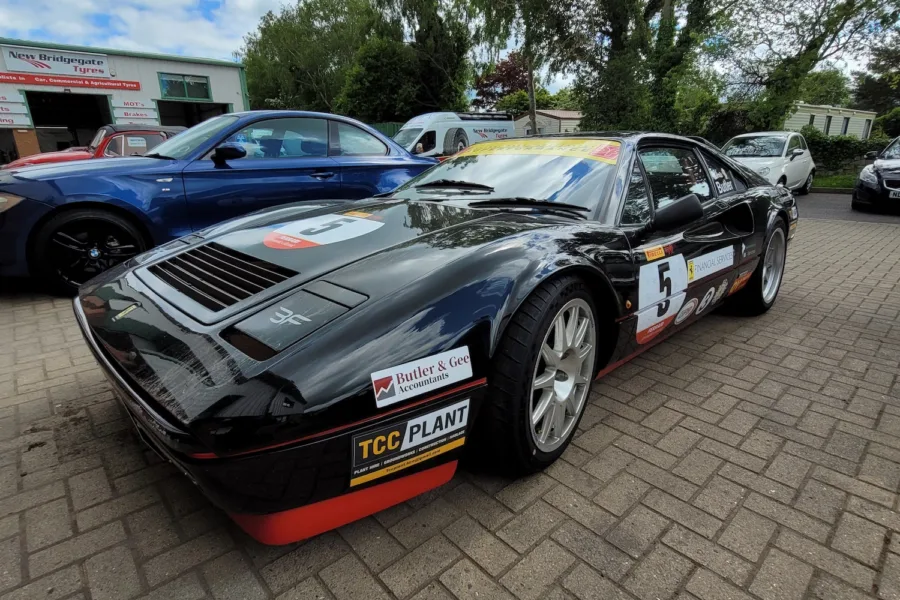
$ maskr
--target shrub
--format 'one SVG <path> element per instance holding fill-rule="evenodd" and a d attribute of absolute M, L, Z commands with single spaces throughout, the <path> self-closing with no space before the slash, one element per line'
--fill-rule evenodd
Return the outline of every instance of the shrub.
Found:
<path fill-rule="evenodd" d="M 850 167 L 854 161 L 864 158 L 865 154 L 870 151 L 882 151 L 891 139 L 884 137 L 872 137 L 866 140 L 861 140 L 855 137 L 846 135 L 834 136 L 828 136 L 813 126 L 804 126 L 801 130 L 801 134 L 805 137 L 814 161 L 822 170 L 837 171 Z"/>
<path fill-rule="evenodd" d="M 879 117 L 875 120 L 876 126 L 880 128 L 888 137 L 895 137 L 900 135 L 900 107 L 896 107 L 886 114 Z"/>

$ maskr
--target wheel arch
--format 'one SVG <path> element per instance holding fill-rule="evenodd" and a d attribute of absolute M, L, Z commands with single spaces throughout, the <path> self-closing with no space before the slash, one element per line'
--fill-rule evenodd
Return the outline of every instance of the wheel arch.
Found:
<path fill-rule="evenodd" d="M 149 247 L 156 245 L 156 240 L 149 223 L 138 213 L 118 204 L 107 202 L 87 201 L 72 202 L 60 205 L 41 217 L 34 225 L 29 232 L 26 245 L 26 259 L 31 271 L 31 264 L 34 257 L 34 245 L 36 236 L 46 223 L 59 215 L 81 209 L 104 210 L 127 220 L 135 225 Z"/>

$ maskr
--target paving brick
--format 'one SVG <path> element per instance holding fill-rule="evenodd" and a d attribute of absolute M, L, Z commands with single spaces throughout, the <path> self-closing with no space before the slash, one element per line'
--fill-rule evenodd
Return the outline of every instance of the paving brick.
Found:
<path fill-rule="evenodd" d="M 0 542 L 0 592 L 16 586 L 22 581 L 22 572 L 20 542 L 18 537 L 12 537 Z"/>
<path fill-rule="evenodd" d="M 742 436 L 746 435 L 751 431 L 759 421 L 759 417 L 755 415 L 739 410 L 734 410 L 725 417 L 718 425 L 722 428 Z"/>
<path fill-rule="evenodd" d="M 673 473 L 697 485 L 703 485 L 722 463 L 721 459 L 698 449 L 693 450 L 674 468 Z"/>
<path fill-rule="evenodd" d="M 556 483 L 553 479 L 542 473 L 517 480 L 505 487 L 495 494 L 495 498 L 514 511 L 520 511 L 549 490 Z"/>
<path fill-rule="evenodd" d="M 594 498 L 595 502 L 607 510 L 618 516 L 625 514 L 650 488 L 649 484 L 631 474 L 623 472 L 613 480 Z"/>
<path fill-rule="evenodd" d="M 448 541 L 442 535 L 437 535 L 427 541 L 383 571 L 380 575 L 381 579 L 391 592 L 401 598 L 407 597 L 450 565 L 460 556 L 460 552 Z M 441 579 L 443 584 L 447 585 L 446 580 Z"/>
<path fill-rule="evenodd" d="M 693 564 L 688 560 L 672 550 L 662 545 L 658 545 L 644 558 L 624 582 L 624 587 L 636 596 L 642 600 L 666 600 L 673 597 L 683 581 L 693 568 Z"/>
<path fill-rule="evenodd" d="M 521 561 L 510 569 L 500 580 L 502 584 L 521 600 L 537 600 L 549 586 L 575 562 L 575 558 L 551 540 L 544 540 L 524 557 Z"/>
<path fill-rule="evenodd" d="M 776 454 L 784 440 L 777 436 L 767 432 L 759 430 L 754 430 L 741 445 L 739 449 L 754 455 L 767 460 Z"/>
<path fill-rule="evenodd" d="M 818 600 L 868 600 L 870 597 L 840 581 L 825 574 L 820 574 L 812 587 L 812 597 Z"/>
<path fill-rule="evenodd" d="M 752 583 L 749 589 L 752 593 L 766 600 L 798 600 L 803 597 L 813 573 L 813 568 L 788 555 L 773 549 L 769 553 Z"/>
<path fill-rule="evenodd" d="M 162 585 L 141 598 L 141 600 L 198 600 L 207 596 L 196 573 L 189 573 L 169 583 Z"/>
<path fill-rule="evenodd" d="M 453 600 L 453 596 L 438 582 L 433 582 L 421 590 L 412 597 L 411 600 Z"/>
<path fill-rule="evenodd" d="M 86 533 L 71 538 L 56 545 L 29 555 L 29 572 L 32 577 L 40 576 L 77 560 L 84 558 L 101 550 L 125 540 L 125 532 L 120 522 L 115 522 Z"/>
<path fill-rule="evenodd" d="M 872 454 L 867 454 L 864 460 L 858 477 L 860 479 L 891 491 L 897 491 L 900 486 L 900 464 Z"/>
<path fill-rule="evenodd" d="M 846 512 L 842 517 L 830 546 L 872 567 L 876 566 L 886 539 L 886 529 L 857 516 Z"/>
<path fill-rule="evenodd" d="M 496 576 L 517 560 L 518 556 L 511 548 L 472 519 L 468 517 L 463 517 L 444 529 L 444 534 L 476 563 L 480 567 L 492 576 Z"/>
<path fill-rule="evenodd" d="M 659 467 L 665 469 L 670 469 L 677 461 L 677 457 L 672 455 L 646 443 L 626 435 L 618 438 L 615 443 L 615 446 L 633 455 Z"/>
<path fill-rule="evenodd" d="M 166 549 L 176 546 L 179 540 L 175 525 L 165 508 L 161 504 L 152 506 L 139 512 L 129 515 L 126 520 L 134 542 L 137 548 L 144 558 L 148 558 Z M 99 505 L 98 509 L 104 505 Z"/>
<path fill-rule="evenodd" d="M 720 458 L 754 472 L 761 472 L 765 467 L 766 461 L 756 456 L 742 451 L 717 441 L 709 439 L 705 439 L 697 446 L 701 449 Z"/>
<path fill-rule="evenodd" d="M 712 538 L 721 526 L 722 522 L 706 513 L 659 490 L 654 489 L 643 500 L 644 504 L 666 517 L 708 538 Z"/>
<path fill-rule="evenodd" d="M 816 467 L 813 472 L 813 477 L 819 480 L 838 488 L 842 489 L 851 494 L 859 496 L 888 507 L 892 506 L 896 496 L 892 493 L 877 487 L 823 467 Z"/>
<path fill-rule="evenodd" d="M 858 463 L 861 459 L 866 447 L 866 440 L 841 430 L 845 427 L 851 426 L 841 422 L 824 449 L 827 453 L 842 457 Z M 853 425 L 853 433 L 868 433 L 868 430 Z"/>
<path fill-rule="evenodd" d="M 653 544 L 656 539 L 670 522 L 668 520 L 644 507 L 639 505 L 607 535 L 606 540 L 634 558 L 639 558 L 649 546 Z"/>
<path fill-rule="evenodd" d="M 19 515 L 13 514 L 0 520 L 0 540 L 1 540 L 16 534 L 20 532 Z"/>
<path fill-rule="evenodd" d="M 53 544 L 71 536 L 72 532 L 67 502 L 65 497 L 27 510 L 25 516 L 27 551 L 32 552 Z"/>
<path fill-rule="evenodd" d="M 804 459 L 811 462 L 851 476 L 855 475 L 857 470 L 857 463 L 846 459 L 842 457 L 833 455 L 789 440 L 784 447 L 784 452 Z"/>
<path fill-rule="evenodd" d="M 339 529 L 339 534 L 353 549 L 369 568 L 377 573 L 405 553 L 403 546 L 396 541 L 378 522 L 371 518 L 367 518 L 350 523 Z"/>
<path fill-rule="evenodd" d="M 79 566 L 72 566 L 55 572 L 42 578 L 38 579 L 5 594 L 0 594 L 0 600 L 58 600 L 69 595 L 80 589 L 83 585 L 82 581 L 81 570 Z"/>
<path fill-rule="evenodd" d="M 790 487 L 738 466 L 727 462 L 717 473 L 722 477 L 754 491 L 784 503 L 790 503 L 794 497 L 795 491 Z"/>
<path fill-rule="evenodd" d="M 135 564 L 131 555 L 126 547 L 116 547 L 93 556 L 86 560 L 84 566 L 93 600 L 127 600 L 136 596 L 140 593 L 141 585 Z"/>
<path fill-rule="evenodd" d="M 147 561 L 144 566 L 144 570 L 148 583 L 152 587 L 176 576 L 193 567 L 228 551 L 234 545 L 231 539 L 224 531 L 215 531 L 192 540 Z"/>
<path fill-rule="evenodd" d="M 544 495 L 544 500 L 571 518 L 577 521 L 594 532 L 602 533 L 616 522 L 616 518 L 611 514 L 575 492 L 564 486 L 557 486 Z"/>
<path fill-rule="evenodd" d="M 663 538 L 664 543 L 684 555 L 738 585 L 744 584 L 752 569 L 752 565 L 715 543 L 683 527 L 675 524 Z"/>
<path fill-rule="evenodd" d="M 690 499 L 698 489 L 695 485 L 688 482 L 642 460 L 637 460 L 627 467 L 628 472 L 638 477 L 648 483 L 686 501 Z"/>
<path fill-rule="evenodd" d="M 844 556 L 789 530 L 782 530 L 775 543 L 779 548 L 828 573 L 846 581 L 851 584 L 864 589 L 870 589 L 876 572 Z"/>
<path fill-rule="evenodd" d="M 656 446 L 662 450 L 676 456 L 683 456 L 703 437 L 694 432 L 680 427 L 676 427 L 669 432 L 661 439 L 657 442 Z"/>
<path fill-rule="evenodd" d="M 548 504 L 539 500 L 525 510 L 497 532 L 498 536 L 519 552 L 524 552 L 530 547 L 560 524 L 565 518 L 563 514 Z"/>
<path fill-rule="evenodd" d="M 444 527 L 460 516 L 459 512 L 451 505 L 442 498 L 438 498 L 423 508 L 416 511 L 393 526 L 389 528 L 390 533 L 408 548 L 413 548 L 437 533 Z"/>
<path fill-rule="evenodd" d="M 705 569 L 698 569 L 685 586 L 686 590 L 701 600 L 751 600 L 751 597 L 732 585 L 724 581 L 711 572 Z"/>
<path fill-rule="evenodd" d="M 378 583 L 369 573 L 361 561 L 352 555 L 348 554 L 331 565 L 322 570 L 320 577 L 337 600 L 353 600 L 363 598 L 367 600 L 388 600 L 389 596 Z M 233 596 L 236 600 L 245 598 L 249 599 L 256 596 Z M 259 588 L 261 598 L 265 597 L 263 590 Z"/>
<path fill-rule="evenodd" d="M 501 600 L 513 600 L 513 596 L 479 570 L 476 566 L 467 560 L 461 560 L 441 576 L 441 583 L 448 589 L 460 600 L 467 600 L 471 598 L 486 598 Z"/>
<path fill-rule="evenodd" d="M 76 520 L 79 530 L 83 531 L 133 512 L 159 501 L 159 496 L 155 490 L 149 489 L 136 492 L 115 498 L 102 504 L 96 505 L 79 512 L 76 516 Z"/>
<path fill-rule="evenodd" d="M 293 588 L 277 596 L 275 600 L 332 600 L 331 596 L 315 578 L 309 577 Z"/>
<path fill-rule="evenodd" d="M 720 477 L 714 477 L 699 493 L 692 504 L 723 520 L 738 506 L 746 492 L 744 488 Z"/>
<path fill-rule="evenodd" d="M 776 529 L 776 523 L 745 509 L 740 509 L 719 538 L 719 544 L 737 553 L 752 562 L 756 562 L 768 544 Z"/>
<path fill-rule="evenodd" d="M 633 562 L 627 555 L 592 532 L 569 520 L 552 534 L 552 539 L 577 556 L 599 572 L 603 577 L 617 581 L 621 579 L 629 570 Z"/>
<path fill-rule="evenodd" d="M 610 481 L 628 465 L 636 459 L 631 455 L 615 447 L 611 446 L 602 451 L 592 460 L 586 463 L 582 468 L 600 481 L 601 483 Z"/>
<path fill-rule="evenodd" d="M 900 532 L 900 513 L 894 511 L 860 498 L 851 496 L 847 504 L 847 510 L 851 513 L 861 516 L 869 520 L 879 524 L 896 532 Z M 900 536 L 893 537 L 900 539 Z"/>
<path fill-rule="evenodd" d="M 878 597 L 887 600 L 895 600 L 900 597 L 900 555 L 892 554 L 888 554 L 884 566 L 879 584 Z"/>
<path fill-rule="evenodd" d="M 810 478 L 801 490 L 794 506 L 801 511 L 833 524 L 843 509 L 846 497 L 846 493 L 838 489 Z"/>
<path fill-rule="evenodd" d="M 789 454 L 781 453 L 774 459 L 766 470 L 764 475 L 773 480 L 778 481 L 792 487 L 798 487 L 805 479 L 811 465 L 810 462 Z"/>
<path fill-rule="evenodd" d="M 303 542 L 300 546 L 270 563 L 261 569 L 261 574 L 265 582 L 274 593 L 279 593 L 313 575 L 326 566 L 334 562 L 347 553 L 349 549 L 345 542 L 335 532 L 329 532 Z"/>
<path fill-rule="evenodd" d="M 608 580 L 600 576 L 584 564 L 579 564 L 563 579 L 563 586 L 580 600 L 630 600 L 630 596 Z"/>
<path fill-rule="evenodd" d="M 689 416 L 680 423 L 681 426 L 705 437 L 730 446 L 736 446 L 740 444 L 742 440 L 742 436 L 708 423 L 699 420 Z"/>
<path fill-rule="evenodd" d="M 666 407 L 660 407 L 649 414 L 641 423 L 641 424 L 654 430 L 660 433 L 666 433 L 676 425 L 684 416 L 684 415 Z"/>
<path fill-rule="evenodd" d="M 0 500 L 0 517 L 4 517 L 13 513 L 26 510 L 33 507 L 63 496 L 65 492 L 62 482 L 57 482 L 38 489 L 24 491 Z"/>
<path fill-rule="evenodd" d="M 99 468 L 84 473 L 73 476 L 69 480 L 70 493 L 74 509 L 77 511 L 110 498 L 112 494 L 109 482 L 103 469 Z"/>

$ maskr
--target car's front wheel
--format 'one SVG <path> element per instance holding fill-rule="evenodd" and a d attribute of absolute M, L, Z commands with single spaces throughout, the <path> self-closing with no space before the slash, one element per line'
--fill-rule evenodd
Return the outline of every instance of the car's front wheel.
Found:
<path fill-rule="evenodd" d="M 532 473 L 548 466 L 561 455 L 570 442 L 586 407 L 596 364 L 597 318 L 593 298 L 582 280 L 573 276 L 567 276 L 544 283 L 524 302 L 507 327 L 496 353 L 489 382 L 488 403 L 479 423 L 480 447 L 488 446 L 483 456 L 490 459 L 499 470 L 511 475 Z"/>
<path fill-rule="evenodd" d="M 128 220 L 117 214 L 103 209 L 84 208 L 65 211 L 53 217 L 41 226 L 33 238 L 31 260 L 32 271 L 55 291 L 62 293 L 75 293 L 80 285 L 102 272 L 146 250 L 149 246 L 136 226 Z"/>
<path fill-rule="evenodd" d="M 787 227 L 784 220 L 780 217 L 775 219 L 767 234 L 764 245 L 764 251 L 756 268 L 745 287 L 729 299 L 729 304 L 739 313 L 749 315 L 759 315 L 769 310 L 774 303 L 780 290 L 786 265 Z"/>

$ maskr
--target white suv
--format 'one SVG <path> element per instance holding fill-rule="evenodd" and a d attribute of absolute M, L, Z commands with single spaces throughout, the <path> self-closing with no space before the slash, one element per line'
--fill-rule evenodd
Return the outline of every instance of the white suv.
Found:
<path fill-rule="evenodd" d="M 805 140 L 798 132 L 760 132 L 735 136 L 721 148 L 724 153 L 755 171 L 774 185 L 782 185 L 801 194 L 807 194 L 812 186 L 815 170 L 815 166 Z"/>

